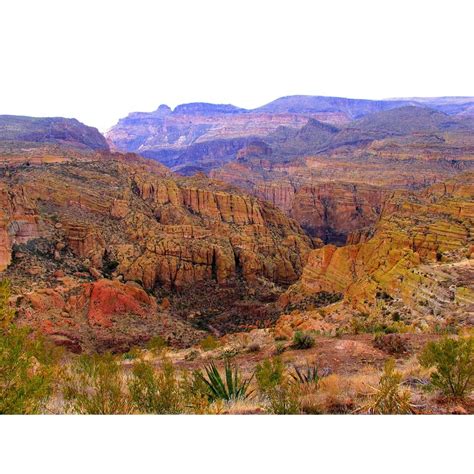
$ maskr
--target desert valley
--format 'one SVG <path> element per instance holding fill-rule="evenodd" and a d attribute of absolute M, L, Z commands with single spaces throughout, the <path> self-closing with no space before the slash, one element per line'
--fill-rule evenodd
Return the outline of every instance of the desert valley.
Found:
<path fill-rule="evenodd" d="M 252 110 L 226 105 L 191 103 L 173 108 L 161 104 L 154 112 L 132 112 L 104 134 L 74 119 L 0 115 L 0 215 L 1 413 L 460 413 L 474 413 L 474 97 L 456 97 L 367 100 L 312 96 L 289 96 Z"/>

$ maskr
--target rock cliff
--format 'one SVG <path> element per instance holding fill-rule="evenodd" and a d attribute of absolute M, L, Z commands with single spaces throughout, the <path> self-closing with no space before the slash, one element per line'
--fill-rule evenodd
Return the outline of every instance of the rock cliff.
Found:
<path fill-rule="evenodd" d="M 160 165 L 138 157 L 110 154 L 87 160 L 78 159 L 48 164 L 19 164 L 3 169 L 0 191 L 0 271 L 13 282 L 22 320 L 33 323 L 75 350 L 118 348 L 145 341 L 160 331 L 181 345 L 196 337 L 198 330 L 177 319 L 146 293 L 169 294 L 190 293 L 198 285 L 211 282 L 220 287 L 233 286 L 237 280 L 256 287 L 265 281 L 269 285 L 288 285 L 298 280 L 313 244 L 296 223 L 270 204 L 202 176 L 191 178 L 176 177 Z M 138 289 L 128 286 L 134 282 Z"/>
<path fill-rule="evenodd" d="M 339 248 L 329 245 L 312 251 L 300 281 L 289 290 L 282 303 L 301 301 L 307 297 L 321 292 L 342 293 L 345 299 L 327 311 L 326 323 L 337 320 L 339 325 L 347 324 L 351 318 L 366 320 L 372 317 L 388 325 L 398 321 L 419 330 L 437 326 L 445 327 L 455 320 L 457 324 L 472 324 L 474 320 L 474 262 L 473 258 L 474 190 L 474 174 L 465 174 L 444 183 L 440 183 L 416 193 L 396 192 L 385 202 L 380 219 L 371 232 L 353 234 L 350 244 Z"/>

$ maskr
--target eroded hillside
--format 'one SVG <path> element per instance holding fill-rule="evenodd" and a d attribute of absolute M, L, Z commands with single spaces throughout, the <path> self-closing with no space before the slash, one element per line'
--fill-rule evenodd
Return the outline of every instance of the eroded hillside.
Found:
<path fill-rule="evenodd" d="M 105 154 L 97 158 L 82 159 L 42 165 L 26 164 L 3 168 L 1 183 L 1 270 L 13 282 L 20 316 L 25 323 L 37 325 L 60 342 L 77 350 L 87 347 L 115 349 L 145 340 L 160 332 L 181 343 L 191 340 L 200 332 L 195 329 L 179 330 L 187 321 L 166 322 L 167 317 L 173 317 L 169 310 L 169 300 L 162 295 L 192 294 L 196 286 L 209 284 L 218 287 L 239 289 L 229 293 L 234 299 L 245 298 L 247 285 L 256 287 L 260 284 L 286 286 L 298 279 L 313 243 L 295 223 L 273 206 L 227 186 L 220 185 L 204 177 L 186 178 L 175 177 L 160 165 L 137 157 Z M 158 307 L 154 294 L 160 295 Z"/>
<path fill-rule="evenodd" d="M 282 319 L 283 325 L 297 326 L 300 318 L 307 319 L 319 329 L 333 330 L 344 328 L 348 331 L 372 331 L 376 327 L 411 332 L 445 329 L 449 327 L 472 326 L 474 321 L 474 176 L 471 172 L 418 192 L 395 192 L 385 203 L 380 220 L 372 230 L 351 234 L 348 245 L 340 247 L 329 245 L 312 251 L 300 281 L 289 289 L 281 301 L 286 307 L 299 306 L 321 292 L 343 294 L 343 300 L 321 311 L 315 310 L 302 314 L 298 311 Z"/>

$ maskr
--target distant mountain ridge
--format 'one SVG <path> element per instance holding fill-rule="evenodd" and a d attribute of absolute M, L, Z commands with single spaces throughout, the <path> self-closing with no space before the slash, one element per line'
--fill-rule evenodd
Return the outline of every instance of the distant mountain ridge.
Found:
<path fill-rule="evenodd" d="M 318 153 L 341 146 L 360 144 L 387 137 L 418 133 L 434 133 L 438 131 L 460 131 L 473 130 L 474 97 L 413 98 L 377 100 L 298 95 L 283 97 L 255 109 L 243 109 L 227 104 L 190 103 L 177 106 L 174 110 L 164 104 L 152 112 L 134 112 L 121 120 L 105 134 L 112 147 L 119 151 L 135 152 L 157 160 L 176 171 L 186 174 L 192 174 L 199 171 L 207 172 L 246 154 L 244 150 L 253 140 L 262 140 L 273 149 L 273 159 L 284 159 L 295 156 Z"/>
<path fill-rule="evenodd" d="M 457 114 L 474 107 L 474 97 L 459 97 L 453 96 L 425 98 L 421 97 L 405 98 L 394 98 L 377 100 L 367 99 L 358 99 L 327 96 L 294 95 L 281 97 L 262 106 L 251 109 L 242 108 L 231 104 L 217 104 L 202 102 L 197 102 L 181 104 L 172 109 L 165 104 L 160 105 L 156 111 L 150 112 L 131 112 L 128 117 L 135 116 L 161 116 L 171 114 L 177 115 L 188 114 L 205 114 L 209 115 L 246 113 L 297 114 L 332 113 L 338 112 L 347 114 L 353 119 L 359 118 L 367 114 L 411 105 L 418 106 L 424 106 L 450 114 Z"/>
<path fill-rule="evenodd" d="M 61 144 L 92 151 L 109 150 L 108 144 L 104 136 L 95 128 L 83 124 L 77 120 L 58 117 L 49 117 L 43 118 L 8 115 L 0 115 L 0 145 L 11 142 L 17 144 L 21 143 L 34 146 L 40 144 Z"/>

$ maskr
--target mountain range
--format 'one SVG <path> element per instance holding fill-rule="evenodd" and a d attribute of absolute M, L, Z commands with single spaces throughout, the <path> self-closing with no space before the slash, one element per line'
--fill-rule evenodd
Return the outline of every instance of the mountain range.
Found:
<path fill-rule="evenodd" d="M 74 119 L 0 116 L 0 276 L 10 282 L 9 304 L 16 324 L 36 330 L 69 354 L 117 353 L 125 370 L 136 352 L 159 366 L 161 356 L 146 348 L 157 341 L 169 348 L 167 358 L 187 370 L 199 369 L 203 363 L 231 358 L 250 372 L 277 353 L 286 365 L 303 363 L 307 353 L 344 380 L 366 374 L 368 362 L 376 371 L 391 354 L 409 371 L 423 344 L 444 334 L 463 333 L 474 328 L 474 126 L 473 98 L 400 99 L 377 101 L 305 96 L 285 97 L 257 109 L 247 110 L 230 105 L 184 104 L 173 109 L 162 105 L 153 113 L 132 113 L 104 135 Z M 441 402 L 425 398 L 415 378 L 407 375 L 407 386 L 424 404 L 421 412 L 447 412 Z M 325 411 L 338 412 L 354 409 L 355 400 L 344 400 L 338 388 L 338 401 Z M 305 354 L 300 338 L 318 343 Z M 468 402 L 457 410 L 473 411 Z"/>
<path fill-rule="evenodd" d="M 122 119 L 105 134 L 113 149 L 139 153 L 144 156 L 156 159 L 170 168 L 183 174 L 192 174 L 198 171 L 207 172 L 235 159 L 240 151 L 256 140 L 263 140 L 273 151 L 274 159 L 322 152 L 327 148 L 395 135 L 402 135 L 432 131 L 452 129 L 464 131 L 472 129 L 474 98 L 447 98 L 388 100 L 377 101 L 313 96 L 291 96 L 281 98 L 259 108 L 247 110 L 230 105 L 220 105 L 197 103 L 181 105 L 172 110 L 164 104 L 152 113 L 133 113 Z M 418 109 L 428 109 L 439 113 L 430 115 L 428 110 L 423 118 L 418 116 L 424 112 Z M 324 128 L 321 124 L 330 125 L 335 128 Z M 336 133 L 331 138 L 328 134 L 329 130 Z M 389 114 L 390 110 L 396 110 L 393 115 Z"/>

